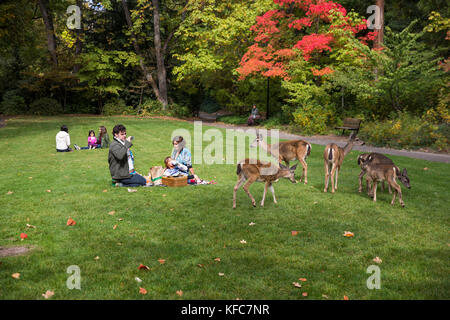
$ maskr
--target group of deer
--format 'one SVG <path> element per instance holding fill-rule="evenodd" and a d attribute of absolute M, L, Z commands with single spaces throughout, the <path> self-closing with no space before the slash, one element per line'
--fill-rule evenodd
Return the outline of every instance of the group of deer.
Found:
<path fill-rule="evenodd" d="M 299 182 L 304 179 L 304 183 L 307 184 L 307 168 L 306 157 L 310 155 L 311 150 L 311 146 L 308 142 L 301 140 L 294 140 L 282 142 L 270 145 L 265 142 L 259 133 L 256 138 L 249 147 L 255 147 L 259 146 L 278 160 L 279 165 L 277 166 L 269 162 L 251 159 L 247 159 L 240 161 L 237 165 L 237 170 L 238 180 L 234 188 L 233 197 L 233 208 L 236 208 L 236 192 L 243 184 L 243 189 L 248 195 L 254 207 L 257 203 L 249 191 L 250 185 L 257 181 L 265 183 L 265 186 L 261 206 L 263 206 L 268 188 L 273 196 L 274 203 L 277 203 L 275 196 L 273 185 L 280 178 L 287 178 L 293 183 L 297 182 L 294 177 L 295 170 L 297 166 L 289 167 L 289 162 L 297 160 L 302 164 L 303 172 Z M 361 154 L 358 158 L 358 163 L 362 170 L 359 176 L 359 192 L 362 192 L 362 179 L 366 174 L 367 188 L 368 195 L 372 197 L 376 202 L 376 192 L 378 182 L 383 182 L 382 188 L 384 191 L 384 180 L 389 184 L 389 193 L 394 188 L 394 195 L 391 204 L 393 205 L 398 192 L 400 205 L 404 206 L 401 189 L 396 181 L 397 177 L 407 188 L 410 188 L 409 180 L 406 169 L 400 172 L 399 168 L 390 159 L 383 155 L 378 153 Z M 352 149 L 356 145 L 361 145 L 365 143 L 358 139 L 353 132 L 343 149 L 334 143 L 330 143 L 325 147 L 324 154 L 325 184 L 324 192 L 327 192 L 330 176 L 331 178 L 331 192 L 334 193 L 337 188 L 339 172 L 345 157 Z M 282 165 L 283 161 L 287 165 Z"/>

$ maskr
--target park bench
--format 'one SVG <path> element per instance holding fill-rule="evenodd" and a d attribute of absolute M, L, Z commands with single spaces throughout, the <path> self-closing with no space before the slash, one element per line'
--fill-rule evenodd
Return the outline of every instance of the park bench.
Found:
<path fill-rule="evenodd" d="M 347 130 L 353 130 L 357 132 L 355 133 L 358 133 L 362 119 L 352 118 L 345 118 L 344 121 L 343 126 L 339 127 L 335 127 L 335 129 L 342 129 L 342 134 L 344 134 L 344 131 Z"/>

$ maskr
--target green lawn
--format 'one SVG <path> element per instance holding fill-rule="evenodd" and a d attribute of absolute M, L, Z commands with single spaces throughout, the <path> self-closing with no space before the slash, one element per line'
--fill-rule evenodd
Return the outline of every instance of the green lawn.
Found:
<path fill-rule="evenodd" d="M 359 152 L 353 151 L 345 159 L 339 179 L 339 189 L 336 194 L 323 193 L 323 146 L 313 145 L 309 159 L 308 185 L 291 183 L 283 179 L 274 185 L 279 205 L 275 205 L 269 192 L 265 207 L 254 207 L 242 189 L 238 192 L 237 209 L 232 209 L 232 193 L 236 178 L 236 165 L 195 165 L 196 172 L 201 178 L 218 181 L 215 185 L 191 186 L 180 188 L 138 188 L 137 192 L 129 193 L 126 188 L 112 188 L 107 161 L 107 150 L 84 150 L 71 153 L 55 153 L 55 136 L 62 124 L 68 125 L 73 144 L 87 145 L 87 132 L 105 124 L 110 135 L 114 124 L 123 123 L 127 128 L 127 134 L 135 136 L 133 148 L 137 170 L 147 175 L 150 166 L 159 165 L 171 151 L 170 137 L 175 129 L 184 128 L 193 132 L 193 125 L 187 122 L 113 117 L 24 117 L 9 120 L 7 126 L 0 129 L 1 160 L 5 167 L 0 174 L 0 246 L 28 246 L 33 248 L 27 255 L 0 258 L 0 299 L 43 299 L 42 294 L 49 290 L 55 291 L 54 299 L 324 299 L 343 299 L 345 295 L 352 299 L 450 299 L 449 266 L 449 165 L 401 157 L 391 157 L 400 168 L 407 167 L 413 189 L 408 190 L 402 186 L 406 208 L 390 205 L 391 195 L 379 191 L 376 204 L 364 194 L 357 193 L 359 168 L 355 160 Z M 365 283 L 369 276 L 366 272 L 376 256 L 381 257 L 381 290 L 369 290 Z M 81 290 L 66 288 L 67 268 L 72 265 L 80 266 L 81 273 Z M 259 204 L 263 190 L 263 184 L 254 184 L 250 189 Z M 77 222 L 75 226 L 65 225 L 69 216 Z M 344 231 L 354 232 L 354 238 L 343 237 Z M 140 264 L 147 265 L 151 270 L 137 270 Z M 28 238 L 21 242 L 20 235 L 27 232 Z M 139 293 L 140 286 L 149 292 L 145 295 Z M 302 282 L 302 288 L 295 287 L 292 282 Z M 12 277 L 13 273 L 20 273 L 19 280 Z M 176 294 L 177 289 L 184 291 L 181 297 Z M 291 235 L 292 230 L 300 231 L 296 236 Z M 27 223 L 37 228 L 26 228 Z M 162 265 L 157 259 L 166 259 Z"/>

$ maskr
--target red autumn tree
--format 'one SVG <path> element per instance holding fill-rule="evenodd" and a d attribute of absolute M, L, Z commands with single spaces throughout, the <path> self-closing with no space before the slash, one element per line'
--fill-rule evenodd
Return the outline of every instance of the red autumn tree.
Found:
<path fill-rule="evenodd" d="M 255 43 L 249 48 L 242 58 L 238 70 L 241 80 L 251 75 L 260 75 L 264 77 L 277 77 L 287 80 L 291 79 L 289 72 L 289 63 L 292 59 L 303 58 L 305 62 L 310 62 L 312 75 L 319 76 L 333 73 L 332 63 L 340 59 L 330 57 L 334 50 L 345 48 L 349 50 L 342 38 L 344 37 L 357 39 L 357 34 L 367 29 L 365 20 L 357 18 L 354 13 L 348 14 L 346 9 L 341 5 L 332 1 L 320 0 L 273 0 L 277 7 L 256 18 L 256 24 L 250 28 L 256 35 L 254 39 Z M 359 36 L 360 43 L 364 45 L 370 40 L 374 40 L 374 33 L 369 33 L 364 36 Z M 353 47 L 354 52 L 346 53 L 349 57 L 364 56 L 362 52 L 358 52 L 357 48 Z"/>

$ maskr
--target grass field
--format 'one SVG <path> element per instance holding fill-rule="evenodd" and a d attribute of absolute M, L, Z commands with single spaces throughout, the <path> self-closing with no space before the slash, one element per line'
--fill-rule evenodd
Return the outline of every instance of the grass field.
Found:
<path fill-rule="evenodd" d="M 25 246 L 33 248 L 27 255 L 0 257 L 0 299 L 43 299 L 42 294 L 49 290 L 54 291 L 53 299 L 342 299 L 346 296 L 350 299 L 450 299 L 449 264 L 450 252 L 449 225 L 449 165 L 401 157 L 391 157 L 400 168 L 407 167 L 413 189 L 402 188 L 406 208 L 390 205 L 391 195 L 379 191 L 376 204 L 364 194 L 357 193 L 359 168 L 355 160 L 359 152 L 353 151 L 346 157 L 339 179 L 339 189 L 336 194 L 323 193 L 324 176 L 322 155 L 324 146 L 313 145 L 308 162 L 308 185 L 281 180 L 275 184 L 278 205 L 274 204 L 269 193 L 264 208 L 254 207 L 242 189 L 238 192 L 237 209 L 232 209 L 232 190 L 236 180 L 235 165 L 194 165 L 196 172 L 202 179 L 218 181 L 215 185 L 191 186 L 180 188 L 137 188 L 137 192 L 131 193 L 125 188 L 112 188 L 107 160 L 108 150 L 85 150 L 68 153 L 55 153 L 55 136 L 62 124 L 68 125 L 72 142 L 82 146 L 87 145 L 87 132 L 105 124 L 110 135 L 114 124 L 124 123 L 128 134 L 135 136 L 133 149 L 137 171 L 146 174 L 150 166 L 159 165 L 171 151 L 170 137 L 175 129 L 184 128 L 193 132 L 193 125 L 187 122 L 113 117 L 25 117 L 10 119 L 6 127 L 0 129 L 1 158 L 4 168 L 0 174 L 0 247 Z M 381 290 L 369 290 L 365 282 L 370 275 L 366 271 L 377 255 L 381 260 Z M 67 268 L 75 264 L 81 269 L 81 290 L 66 288 Z M 250 189 L 258 204 L 262 196 L 263 184 L 254 184 Z M 69 217 L 77 221 L 75 226 L 65 225 Z M 343 237 L 344 231 L 354 232 L 354 238 Z M 140 263 L 148 266 L 151 270 L 137 270 Z M 140 286 L 148 291 L 146 295 L 139 294 Z M 27 232 L 28 238 L 22 241 L 19 235 Z M 294 287 L 293 282 L 301 282 L 302 288 Z M 13 273 L 20 273 L 19 280 L 12 277 Z M 26 228 L 29 223 L 37 228 Z"/>

